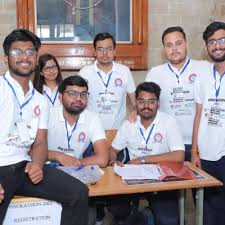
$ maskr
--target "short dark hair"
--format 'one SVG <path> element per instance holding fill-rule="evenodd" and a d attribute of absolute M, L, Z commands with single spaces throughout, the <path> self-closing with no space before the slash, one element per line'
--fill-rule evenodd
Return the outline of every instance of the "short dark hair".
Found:
<path fill-rule="evenodd" d="M 59 93 L 63 93 L 65 90 L 67 86 L 73 86 L 86 87 L 88 91 L 88 85 L 85 79 L 78 75 L 72 75 L 74 76 L 70 76 L 64 79 L 62 83 L 59 85 L 58 89 Z"/>
<path fill-rule="evenodd" d="M 167 34 L 175 32 L 179 32 L 183 35 L 185 42 L 186 40 L 186 35 L 182 27 L 178 26 L 174 27 L 170 27 L 165 30 L 162 35 L 162 42 L 164 45 L 164 38 Z"/>
<path fill-rule="evenodd" d="M 52 60 L 54 61 L 58 69 L 58 74 L 56 78 L 56 82 L 58 86 L 62 81 L 62 76 L 60 67 L 56 58 L 56 57 L 50 54 L 44 54 L 40 56 L 38 60 L 38 64 L 36 69 L 34 78 L 33 83 L 35 89 L 41 93 L 43 93 L 43 85 L 46 84 L 45 79 L 45 77 L 40 73 L 42 72 L 45 65 L 46 65 L 47 61 Z"/>
<path fill-rule="evenodd" d="M 144 83 L 140 83 L 137 87 L 135 93 L 137 99 L 139 94 L 142 91 L 148 92 L 156 95 L 157 100 L 159 100 L 161 90 L 160 86 L 153 82 L 142 82 Z"/>
<path fill-rule="evenodd" d="M 9 53 L 12 43 L 18 41 L 22 41 L 26 42 L 27 41 L 31 41 L 33 44 L 36 51 L 40 48 L 41 44 L 40 38 L 35 35 L 35 34 L 28 30 L 24 29 L 17 29 L 13 31 L 12 31 L 5 39 L 3 43 L 3 47 L 5 55 L 9 56 Z"/>
<path fill-rule="evenodd" d="M 111 39 L 113 43 L 114 49 L 116 46 L 116 42 L 113 36 L 110 34 L 106 32 L 102 32 L 104 33 L 98 33 L 95 37 L 93 43 L 95 49 L 96 47 L 96 43 L 97 41 L 101 41 L 107 39 Z"/>
<path fill-rule="evenodd" d="M 223 22 L 212 22 L 212 23 L 208 25 L 203 33 L 203 38 L 206 43 L 207 43 L 207 42 L 209 38 L 210 37 L 218 30 L 222 29 L 225 30 L 225 23 Z"/>

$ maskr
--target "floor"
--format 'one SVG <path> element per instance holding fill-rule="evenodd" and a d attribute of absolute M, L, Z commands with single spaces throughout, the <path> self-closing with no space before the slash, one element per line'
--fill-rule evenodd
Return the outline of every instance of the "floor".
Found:
<path fill-rule="evenodd" d="M 185 225 L 195 225 L 195 218 L 194 205 L 191 191 L 189 190 L 188 189 L 186 197 L 185 212 Z M 106 215 L 103 222 L 103 225 L 115 225 L 117 224 L 113 224 L 111 215 L 106 209 Z M 141 203 L 141 207 L 145 207 L 147 203 L 147 202 L 143 200 Z"/>

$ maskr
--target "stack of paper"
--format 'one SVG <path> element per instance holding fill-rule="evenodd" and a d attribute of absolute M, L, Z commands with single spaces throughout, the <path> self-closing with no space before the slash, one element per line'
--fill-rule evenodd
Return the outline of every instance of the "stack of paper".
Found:
<path fill-rule="evenodd" d="M 160 180 L 160 178 L 163 174 L 161 169 L 159 165 L 153 164 L 136 165 L 126 164 L 123 167 L 119 166 L 115 163 L 114 166 L 114 172 L 120 176 L 125 180 L 134 179 L 147 179 Z"/>

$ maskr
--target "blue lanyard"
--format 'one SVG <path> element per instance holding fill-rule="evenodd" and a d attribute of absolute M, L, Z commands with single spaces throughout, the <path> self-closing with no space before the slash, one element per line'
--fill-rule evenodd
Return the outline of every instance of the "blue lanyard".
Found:
<path fill-rule="evenodd" d="M 215 90 L 215 94 L 216 98 L 219 96 L 220 88 L 222 79 L 225 74 L 225 72 L 220 76 L 219 85 L 217 89 L 216 86 L 216 69 L 214 65 L 213 70 L 213 74 L 215 82 L 214 85 Z"/>
<path fill-rule="evenodd" d="M 22 110 L 30 101 L 34 95 L 34 88 L 33 88 L 31 97 L 21 105 L 19 102 L 18 98 L 14 89 L 12 85 L 7 79 L 4 74 L 3 77 L 7 83 L 9 87 L 10 87 L 12 91 L 14 96 L 15 96 L 17 102 L 20 108 L 20 115 L 22 115 Z"/>
<path fill-rule="evenodd" d="M 64 117 L 65 121 L 65 125 L 67 133 L 68 148 L 69 150 L 70 148 L 70 141 L 74 132 L 76 129 L 78 123 L 79 117 L 78 118 L 75 124 L 74 125 L 70 135 L 69 134 L 68 127 L 67 126 L 67 122 L 65 118 Z"/>
<path fill-rule="evenodd" d="M 145 137 L 143 132 L 141 128 L 139 128 L 140 130 L 140 132 L 142 136 L 145 141 L 146 145 L 146 149 L 147 147 L 147 145 L 153 130 L 155 124 L 153 124 L 149 132 L 147 139 Z"/>
<path fill-rule="evenodd" d="M 46 93 L 48 92 L 44 91 L 44 93 L 47 97 L 53 106 L 54 106 L 56 99 L 56 98 L 58 94 L 58 90 L 56 93 L 52 101 L 51 97 Z"/>
<path fill-rule="evenodd" d="M 180 75 L 179 75 L 176 73 L 174 71 L 168 62 L 168 66 L 172 73 L 175 74 L 175 75 L 177 79 L 177 83 L 179 84 L 179 78 L 185 70 L 189 64 L 190 63 L 190 59 L 188 59 L 188 60 L 184 66 L 181 72 L 180 71 Z"/>
<path fill-rule="evenodd" d="M 108 89 L 109 83 L 111 78 L 112 72 L 110 73 L 108 78 L 107 83 L 105 83 L 100 73 L 98 71 L 97 73 L 101 79 L 101 80 L 104 85 L 106 89 L 106 93 L 107 91 L 107 87 Z"/>

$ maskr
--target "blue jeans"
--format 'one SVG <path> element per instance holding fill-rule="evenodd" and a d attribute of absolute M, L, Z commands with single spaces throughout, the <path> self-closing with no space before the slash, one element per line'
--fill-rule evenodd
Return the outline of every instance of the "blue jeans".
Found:
<path fill-rule="evenodd" d="M 14 195 L 18 195 L 42 198 L 55 201 L 61 204 L 62 206 L 61 225 L 77 225 L 79 220 L 79 225 L 87 225 L 88 211 L 88 188 L 82 183 L 76 179 L 69 175 L 57 169 L 51 167 L 46 164 L 43 169 L 44 174 L 44 178 L 41 182 L 37 184 L 33 184 L 28 176 L 24 171 L 27 162 L 25 161 L 13 165 L 0 167 L 0 182 L 3 187 L 5 192 L 3 201 L 0 205 L 0 224 L 2 224 L 9 204 Z"/>

